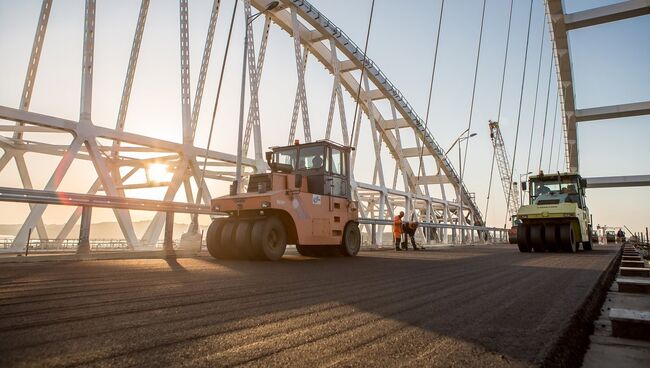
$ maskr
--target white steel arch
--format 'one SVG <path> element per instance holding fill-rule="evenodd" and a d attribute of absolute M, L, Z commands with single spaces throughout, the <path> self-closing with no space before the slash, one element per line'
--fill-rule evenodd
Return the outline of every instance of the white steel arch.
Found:
<path fill-rule="evenodd" d="M 284 0 L 281 7 L 271 13 L 272 19 L 283 29 L 294 37 L 298 37 L 305 48 L 336 77 L 334 89 L 337 89 L 337 78 L 354 99 L 360 83 L 362 83 L 359 105 L 374 124 L 374 130 L 396 160 L 404 178 L 407 193 L 389 189 L 384 185 L 357 183 L 357 190 L 361 201 L 366 194 L 372 203 L 379 202 L 381 208 L 395 196 L 406 208 L 412 209 L 419 208 L 422 214 L 432 215 L 437 212 L 436 220 L 449 220 L 449 211 L 457 213 L 458 207 L 446 200 L 443 187 L 443 199 L 433 199 L 427 195 L 429 186 L 448 183 L 453 185 L 470 213 L 460 218 L 469 217 L 470 222 L 477 225 L 483 225 L 481 213 L 464 185 L 460 186 L 459 176 L 429 130 L 403 95 L 390 81 L 386 76 L 341 29 L 336 26 L 312 5 L 302 0 Z M 418 177 L 406 159 L 410 157 L 417 157 L 422 151 L 424 156 L 432 157 L 437 165 L 437 175 Z M 417 147 L 401 147 L 400 131 L 404 129 L 412 129 L 418 139 Z M 375 100 L 389 100 L 393 115 L 385 118 L 375 104 Z M 362 69 L 365 65 L 367 80 L 359 81 L 351 71 Z M 252 4 L 259 10 L 263 10 L 270 1 L 264 0 L 253 0 Z M 338 59 L 339 53 L 347 57 L 346 61 Z M 378 171 L 382 167 L 380 158 L 377 162 Z M 424 150 L 421 149 L 420 144 L 424 144 Z M 415 205 L 422 202 L 427 205 Z M 295 22 L 299 16 L 300 22 Z"/>

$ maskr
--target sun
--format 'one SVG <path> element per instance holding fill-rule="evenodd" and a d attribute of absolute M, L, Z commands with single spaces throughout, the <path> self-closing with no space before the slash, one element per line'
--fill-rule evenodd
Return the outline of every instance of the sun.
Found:
<path fill-rule="evenodd" d="M 148 165 L 146 172 L 147 179 L 148 181 L 157 183 L 169 181 L 171 174 L 169 170 L 169 166 L 165 164 L 159 163 L 155 163 Z"/>

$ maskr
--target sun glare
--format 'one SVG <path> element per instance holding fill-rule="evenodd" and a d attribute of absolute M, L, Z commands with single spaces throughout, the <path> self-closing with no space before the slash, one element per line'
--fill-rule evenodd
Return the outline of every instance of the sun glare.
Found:
<path fill-rule="evenodd" d="M 170 180 L 171 172 L 170 174 L 168 165 L 160 163 L 153 163 L 148 166 L 146 174 L 148 181 L 153 182 L 165 182 Z"/>

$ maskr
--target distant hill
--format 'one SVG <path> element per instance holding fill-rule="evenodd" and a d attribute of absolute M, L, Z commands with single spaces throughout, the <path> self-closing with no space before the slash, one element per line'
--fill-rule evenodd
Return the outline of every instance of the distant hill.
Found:
<path fill-rule="evenodd" d="M 92 223 L 90 237 L 94 239 L 122 239 L 123 235 L 117 222 Z M 19 230 L 22 225 L 18 224 L 10 224 L 8 225 L 0 225 L 0 237 L 13 237 Z M 133 223 L 134 229 L 138 238 L 141 238 L 149 225 L 149 221 L 139 221 Z M 55 239 L 64 225 L 46 225 L 47 234 L 49 239 Z M 187 231 L 188 224 L 182 223 L 174 223 L 174 238 L 178 238 Z M 79 238 L 79 224 L 75 226 L 66 238 L 73 239 Z M 34 237 L 38 236 L 34 228 L 32 235 Z M 162 233 L 160 238 L 162 241 Z"/>

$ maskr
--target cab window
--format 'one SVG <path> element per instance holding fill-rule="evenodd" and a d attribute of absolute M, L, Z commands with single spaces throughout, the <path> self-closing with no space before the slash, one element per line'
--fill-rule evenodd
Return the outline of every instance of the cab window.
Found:
<path fill-rule="evenodd" d="M 344 176 L 345 175 L 343 163 L 344 162 L 343 157 L 343 152 L 340 150 L 336 148 L 332 147 L 331 150 L 331 170 L 332 174 Z"/>
<path fill-rule="evenodd" d="M 298 164 L 299 164 L 298 169 L 300 170 L 304 170 L 319 169 L 323 167 L 324 163 L 324 147 L 320 146 L 314 146 L 312 147 L 305 147 L 300 149 Z"/>
<path fill-rule="evenodd" d="M 275 152 L 274 162 L 281 164 L 285 164 L 290 165 L 295 171 L 296 165 L 296 149 L 292 149 L 288 150 L 280 151 Z"/>

